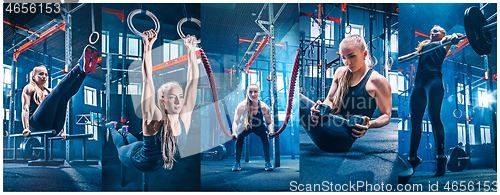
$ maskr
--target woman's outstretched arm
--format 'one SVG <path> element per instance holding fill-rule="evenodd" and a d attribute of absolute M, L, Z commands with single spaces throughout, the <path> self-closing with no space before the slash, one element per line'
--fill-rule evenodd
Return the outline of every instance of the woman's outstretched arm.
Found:
<path fill-rule="evenodd" d="M 238 135 L 238 131 L 240 127 L 240 124 L 239 124 L 242 113 L 245 111 L 245 107 L 246 103 L 244 100 L 243 102 L 239 103 L 235 111 L 235 114 L 233 120 L 232 127 L 232 131 L 233 139 L 236 140 L 235 137 L 236 139 Z"/>
<path fill-rule="evenodd" d="M 188 65 L 187 78 L 187 82 L 185 90 L 185 104 L 181 112 L 181 116 L 183 119 L 184 124 L 186 129 L 189 129 L 191 122 L 191 114 L 196 104 L 199 73 L 199 66 L 197 62 L 196 53 L 195 48 L 196 50 L 196 45 L 197 41 L 195 36 L 188 35 L 184 40 L 184 44 L 187 48 L 188 52 Z"/>
<path fill-rule="evenodd" d="M 34 92 L 34 86 L 30 84 L 29 84 L 25 86 L 22 93 L 22 112 L 21 116 L 23 128 L 23 133 L 22 131 L 23 136 L 27 137 L 31 132 L 29 126 L 29 111 L 31 96 Z"/>
<path fill-rule="evenodd" d="M 141 105 L 143 120 L 143 134 L 148 136 L 156 134 L 158 129 L 153 128 L 155 124 L 150 121 L 159 121 L 162 117 L 160 109 L 157 106 L 155 100 L 155 91 L 152 74 L 152 46 L 157 36 L 157 32 L 150 30 L 143 33 L 147 35 L 147 37 L 143 37 L 144 50 L 143 55 L 142 69 L 143 83 L 141 99 Z"/>

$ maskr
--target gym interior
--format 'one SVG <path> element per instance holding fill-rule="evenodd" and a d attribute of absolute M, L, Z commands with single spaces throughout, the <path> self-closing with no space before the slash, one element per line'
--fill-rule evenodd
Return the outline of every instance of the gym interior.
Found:
<path fill-rule="evenodd" d="M 300 38 L 303 55 L 301 55 L 302 71 L 299 88 L 301 93 L 313 101 L 324 101 L 332 82 L 334 73 L 339 67 L 344 66 L 339 54 L 339 44 L 342 39 L 350 35 L 359 35 L 363 36 L 368 46 L 367 50 L 371 58 L 373 65 L 372 69 L 384 76 L 390 82 L 392 98 L 392 114 L 390 123 L 384 127 L 369 129 L 363 137 L 356 140 L 350 150 L 344 153 L 328 153 L 320 150 L 306 133 L 307 129 L 300 127 L 300 183 L 320 183 L 324 181 L 341 184 L 359 181 L 366 181 L 370 183 L 384 183 L 397 184 L 397 172 L 394 168 L 397 157 L 397 111 L 398 107 L 397 96 L 397 69 L 395 62 L 398 51 L 398 4 L 346 4 L 300 4 Z M 380 112 L 376 109 L 372 120 L 380 116 Z"/>
<path fill-rule="evenodd" d="M 297 88 L 292 88 L 294 95 L 293 104 L 289 98 L 293 66 L 299 44 L 298 39 L 298 4 L 265 3 L 247 4 L 228 3 L 230 4 L 202 4 L 202 47 L 205 52 L 216 77 L 220 108 L 224 127 L 221 127 L 215 113 L 208 80 L 200 80 L 202 93 L 202 122 L 203 126 L 201 134 L 201 142 L 202 148 L 214 148 L 203 152 L 201 164 L 201 189 L 208 191 L 276 191 L 289 189 L 288 182 L 279 182 L 284 181 L 297 180 L 299 176 L 299 148 Z M 241 162 L 241 171 L 232 172 L 231 169 L 235 161 L 235 142 L 224 131 L 237 131 L 231 127 L 234 120 L 237 105 L 246 98 L 246 89 L 249 84 L 257 84 L 260 89 L 260 101 L 268 105 L 270 109 L 271 117 L 275 124 L 275 133 L 282 126 L 287 114 L 287 106 L 292 106 L 292 112 L 288 124 L 276 138 L 269 139 L 270 145 L 271 162 L 275 171 L 264 171 L 264 156 L 262 142 L 260 138 L 253 133 L 245 137 Z"/>
<path fill-rule="evenodd" d="M 497 85 L 496 81 L 497 67 L 497 34 L 496 27 L 491 32 L 491 37 L 484 44 L 472 35 L 465 31 L 474 27 L 467 26 L 464 21 L 467 14 L 463 14 L 468 8 L 473 6 L 481 9 L 483 18 L 490 24 L 496 21 L 497 4 L 487 4 L 472 3 L 468 4 L 399 4 L 400 17 L 399 22 L 399 55 L 402 56 L 414 52 L 419 42 L 429 39 L 429 33 L 434 25 L 439 25 L 445 30 L 447 35 L 458 33 L 467 35 L 467 39 L 451 47 L 442 66 L 442 77 L 445 91 L 441 111 L 441 119 L 444 126 L 445 136 L 445 153 L 448 157 L 447 172 L 445 176 L 437 178 L 432 177 L 436 168 L 436 148 L 431 124 L 427 111 L 425 112 L 422 123 L 422 136 L 417 154 L 423 161 L 417 168 L 409 183 L 419 183 L 426 184 L 430 181 L 441 180 L 465 180 L 475 181 L 477 177 L 484 181 L 490 179 L 496 181 L 496 113 Z M 398 115 L 400 119 L 398 126 L 398 151 L 406 160 L 410 146 L 411 128 L 409 104 L 418 62 L 414 60 L 398 64 Z M 489 47 L 489 53 L 478 55 L 479 52 Z M 471 19 L 472 23 L 478 23 L 482 20 L 478 17 Z M 471 46 L 475 43 L 480 43 L 480 48 L 476 49 Z"/>
<path fill-rule="evenodd" d="M 35 66 L 44 65 L 48 72 L 48 81 L 45 87 L 53 88 L 57 85 L 70 69 L 76 65 L 82 54 L 83 49 L 88 45 L 93 45 L 99 51 L 101 47 L 98 35 L 92 32 L 101 32 L 101 4 L 87 4 L 50 4 L 51 13 L 30 13 L 26 14 L 3 11 L 3 65 L 1 70 L 3 75 L 3 105 L 2 109 L 3 127 L 3 191 L 101 191 L 101 166 L 99 162 L 101 157 L 101 145 L 102 135 L 99 130 L 103 88 L 101 79 L 102 73 L 99 67 L 93 74 L 87 75 L 80 89 L 69 102 L 65 117 L 58 119 L 65 121 L 65 132 L 73 136 L 64 141 L 57 139 L 49 139 L 44 134 L 36 135 L 32 131 L 32 136 L 25 138 L 21 135 L 23 128 L 21 117 L 22 108 L 21 99 L 23 89 L 29 82 L 29 73 Z M 58 132 L 62 129 L 54 129 L 53 133 Z"/>
<path fill-rule="evenodd" d="M 178 60 L 187 57 L 187 50 L 176 28 L 179 21 L 185 17 L 200 18 L 200 4 L 138 4 L 103 4 L 103 29 L 102 33 L 103 63 L 103 82 L 106 90 L 103 104 L 104 112 L 103 116 L 107 122 L 114 121 L 118 122 L 116 129 L 122 129 L 131 133 L 141 142 L 143 138 L 142 131 L 142 120 L 140 104 L 143 80 L 141 69 L 143 50 L 142 38 L 134 33 L 129 26 L 141 33 L 152 28 L 158 32 L 157 39 L 153 46 L 152 56 L 155 91 L 164 83 L 171 81 L 178 81 L 183 87 L 186 83 L 187 60 Z M 195 153 L 185 158 L 177 159 L 172 170 L 162 169 L 148 173 L 144 173 L 137 169 L 125 167 L 119 160 L 117 150 L 111 139 L 107 139 L 103 146 L 103 191 L 183 191 L 200 189 L 200 155 Z M 189 146 L 199 152 L 200 128 L 202 124 L 198 122 L 193 122 L 189 132 L 188 140 Z M 184 34 L 193 36 L 200 37 L 200 27 L 191 21 L 181 26 Z M 157 19 L 158 23 L 146 14 L 140 14 L 132 15 L 137 9 L 150 11 Z M 200 111 L 196 109 L 192 115 L 193 121 L 199 120 Z"/>

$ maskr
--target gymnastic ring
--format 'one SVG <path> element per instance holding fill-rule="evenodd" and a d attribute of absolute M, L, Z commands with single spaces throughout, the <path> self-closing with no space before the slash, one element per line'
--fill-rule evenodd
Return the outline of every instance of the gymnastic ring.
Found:
<path fill-rule="evenodd" d="M 147 10 L 136 9 L 129 13 L 128 17 L 127 18 L 127 23 L 130 30 L 136 35 L 142 37 L 147 37 L 144 33 L 140 32 L 133 26 L 132 21 L 133 16 L 134 16 L 139 13 L 144 14 L 148 16 L 152 19 L 155 24 L 155 31 L 157 34 L 160 30 L 160 23 L 157 17 L 151 12 Z"/>
<path fill-rule="evenodd" d="M 89 43 L 93 45 L 94 44 L 99 40 L 100 36 L 98 32 L 96 31 L 94 31 L 89 37 Z M 93 40 L 91 39 L 94 34 L 98 35 L 97 36 L 97 37 L 95 41 L 91 41 Z"/>
<path fill-rule="evenodd" d="M 344 33 L 347 34 L 351 34 L 352 28 L 352 26 L 350 24 L 346 26 L 346 29 L 349 28 L 349 32 Z"/>
<path fill-rule="evenodd" d="M 427 146 L 426 144 L 426 149 L 432 149 L 432 144 L 430 143 L 429 142 Z"/>
<path fill-rule="evenodd" d="M 314 92 L 315 91 L 315 87 L 313 86 L 311 86 L 310 89 L 311 92 Z"/>
<path fill-rule="evenodd" d="M 393 68 L 392 67 L 394 61 L 391 55 L 389 58 L 390 63 L 388 63 L 388 68 L 389 70 Z"/>
<path fill-rule="evenodd" d="M 403 105 L 406 106 L 408 105 L 408 101 L 407 100 L 403 100 Z"/>
<path fill-rule="evenodd" d="M 471 113 L 474 113 L 474 115 L 469 114 L 469 121 L 473 120 L 475 117 L 475 112 L 472 108 Z"/>
<path fill-rule="evenodd" d="M 189 20 L 186 18 L 184 18 L 180 20 L 179 21 L 177 25 L 177 30 L 179 37 L 180 37 L 184 40 L 186 36 L 184 34 L 182 31 L 181 27 L 182 25 L 183 24 Z M 190 21 L 194 22 L 195 23 L 201 28 L 201 21 L 195 18 L 191 17 Z M 199 39 L 198 38 L 197 43 L 201 43 L 201 39 Z"/>
<path fill-rule="evenodd" d="M 9 135 L 8 131 L 4 130 L 3 135 L 3 137 L 8 137 Z"/>
<path fill-rule="evenodd" d="M 461 118 L 462 114 L 462 111 L 458 109 L 455 109 L 453 112 L 454 117 L 457 119 Z M 457 110 L 460 111 L 460 116 L 457 117 L 456 112 Z"/>
<path fill-rule="evenodd" d="M 372 62 L 371 66 L 374 66 L 378 64 L 378 62 L 377 58 L 373 55 L 372 54 L 370 58 L 373 58 L 375 62 L 374 64 L 372 60 Z"/>

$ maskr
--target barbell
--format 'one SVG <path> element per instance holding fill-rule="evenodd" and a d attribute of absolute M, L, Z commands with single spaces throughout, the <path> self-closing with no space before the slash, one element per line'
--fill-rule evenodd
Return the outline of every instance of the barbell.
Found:
<path fill-rule="evenodd" d="M 463 40 L 467 38 L 469 43 L 474 51 L 479 55 L 486 55 L 490 53 L 493 45 L 492 41 L 492 37 L 490 31 L 496 29 L 497 25 L 497 22 L 495 22 L 488 24 L 486 19 L 478 7 L 471 7 L 465 10 L 464 17 L 464 26 L 466 33 L 466 35 L 458 39 L 459 41 Z M 453 43 L 450 41 L 440 45 L 405 59 L 398 62 L 401 63 L 411 61 L 417 58 L 422 55 L 426 54 L 444 46 L 450 45 Z"/>

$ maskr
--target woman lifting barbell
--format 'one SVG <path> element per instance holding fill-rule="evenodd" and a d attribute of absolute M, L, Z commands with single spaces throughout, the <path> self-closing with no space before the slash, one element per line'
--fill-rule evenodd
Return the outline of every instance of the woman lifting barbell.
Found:
<path fill-rule="evenodd" d="M 324 102 L 318 101 L 315 103 L 301 94 L 300 97 L 301 104 L 300 109 L 301 122 L 306 131 L 318 148 L 326 152 L 336 153 L 343 152 L 348 152 L 356 139 L 365 135 L 368 129 L 385 126 L 390 122 L 392 101 L 390 84 L 383 76 L 369 67 L 371 64 L 367 49 L 367 45 L 362 36 L 357 35 L 353 35 L 345 38 L 340 44 L 340 54 L 345 66 L 338 68 L 335 72 L 332 84 L 327 97 Z M 346 125 L 348 124 L 332 124 L 333 120 L 323 122 L 324 117 L 317 116 L 320 112 L 317 108 L 321 105 L 328 105 L 331 109 L 331 114 L 339 115 L 343 118 L 349 118 L 354 115 L 360 115 L 365 122 L 364 124 Z M 374 120 L 370 120 L 377 106 L 380 111 L 380 116 Z"/>
<path fill-rule="evenodd" d="M 421 126 L 422 120 L 426 107 L 428 108 L 429 117 L 431 122 L 436 144 L 437 154 L 437 170 L 434 176 L 441 176 L 445 174 L 447 160 L 444 154 L 444 128 L 440 116 L 442 103 L 444 96 L 444 89 L 441 70 L 443 62 L 452 45 L 439 46 L 450 41 L 454 44 L 458 44 L 459 40 L 463 35 L 459 33 L 455 33 L 452 35 L 446 35 L 446 31 L 441 27 L 436 25 L 431 29 L 430 36 L 430 40 L 426 40 L 418 44 L 415 52 L 406 55 L 398 58 L 398 60 L 403 60 L 414 56 L 431 49 L 437 47 L 433 52 L 429 52 L 421 55 L 418 64 L 414 85 L 410 97 L 411 135 L 409 156 L 408 160 L 414 169 L 423 161 L 417 156 L 417 152 L 419 145 L 422 131 Z"/>
<path fill-rule="evenodd" d="M 77 93 L 81 86 L 83 81 L 88 73 L 94 73 L 95 71 L 98 57 L 97 51 L 93 46 L 87 45 L 84 49 L 81 57 L 76 66 L 70 71 L 67 74 L 53 90 L 49 89 L 44 86 L 48 80 L 48 73 L 46 67 L 42 65 L 34 67 L 29 76 L 30 82 L 24 87 L 22 95 L 22 112 L 23 136 L 27 137 L 31 134 L 31 130 L 38 131 L 53 129 L 59 132 L 60 135 L 65 138 L 68 135 L 64 132 L 63 128 L 65 120 L 67 104 L 70 98 Z"/>
<path fill-rule="evenodd" d="M 244 138 L 251 133 L 253 133 L 261 138 L 262 143 L 265 156 L 265 171 L 272 171 L 273 168 L 270 162 L 270 150 L 268 135 L 272 135 L 274 131 L 273 128 L 274 128 L 270 114 L 270 108 L 265 103 L 260 101 L 259 98 L 260 91 L 259 86 L 255 84 L 252 84 L 247 87 L 246 99 L 240 103 L 238 105 L 235 111 L 235 117 L 232 125 L 233 133 L 233 139 L 237 140 L 236 145 L 235 163 L 231 171 L 237 171 L 241 170 L 241 166 L 240 162 Z M 242 117 L 244 122 L 240 122 Z M 244 129 L 243 131 L 237 131 L 240 129 Z M 264 125 L 264 120 L 265 118 L 266 125 Z M 265 133 L 269 130 L 269 134 Z M 237 132 L 240 132 L 238 135 Z"/>
<path fill-rule="evenodd" d="M 173 81 L 163 84 L 156 93 L 158 101 L 158 105 L 156 105 L 153 79 L 152 74 L 152 47 L 157 37 L 157 33 L 154 30 L 144 31 L 145 36 L 142 38 L 144 46 L 144 51 L 142 67 L 143 83 L 143 89 L 141 97 L 141 105 L 143 120 L 142 128 L 144 141 L 139 141 L 129 133 L 124 131 L 120 133 L 116 129 L 107 127 L 118 151 L 120 161 L 127 167 L 135 167 L 144 172 L 150 172 L 161 168 L 172 169 L 175 159 L 180 157 L 180 153 L 187 144 L 187 137 L 191 124 L 191 116 L 196 103 L 199 68 L 196 59 L 195 48 L 196 50 L 196 37 L 188 35 L 184 40 L 184 44 L 187 48 L 188 52 L 188 59 L 187 82 L 184 95 L 183 90 L 179 83 Z"/>

